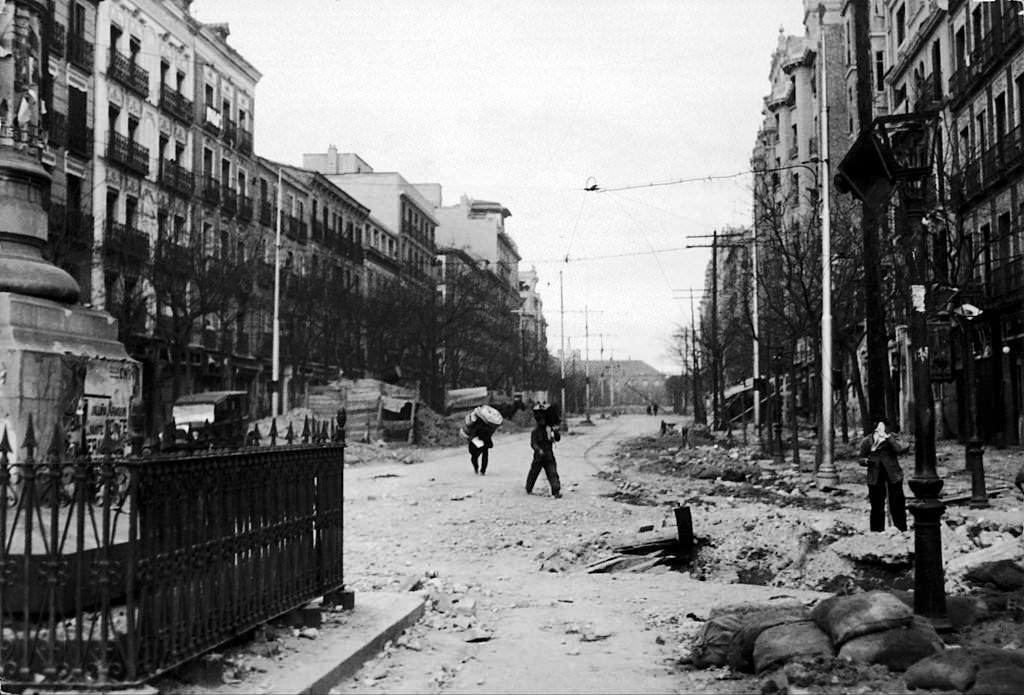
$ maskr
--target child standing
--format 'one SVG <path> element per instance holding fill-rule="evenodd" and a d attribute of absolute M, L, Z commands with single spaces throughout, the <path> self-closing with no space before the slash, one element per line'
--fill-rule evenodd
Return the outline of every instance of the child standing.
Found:
<path fill-rule="evenodd" d="M 553 444 L 561 439 L 558 424 L 551 425 L 553 413 L 549 413 L 548 407 L 539 403 L 533 410 L 536 424 L 531 433 L 531 446 L 533 453 L 533 458 L 529 472 L 527 476 L 525 490 L 530 495 L 542 468 L 547 477 L 553 498 L 561 498 L 560 487 L 560 481 L 557 470 L 557 465 L 553 450 Z"/>

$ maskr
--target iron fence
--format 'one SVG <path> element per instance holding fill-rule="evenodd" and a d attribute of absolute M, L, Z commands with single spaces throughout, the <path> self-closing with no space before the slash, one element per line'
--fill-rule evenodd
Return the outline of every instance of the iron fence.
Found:
<path fill-rule="evenodd" d="M 16 452 L 6 428 L 0 438 L 0 682 L 15 686 L 94 688 L 140 684 L 282 614 L 343 588 L 343 420 L 306 426 L 300 438 L 287 432 L 288 445 L 278 446 L 276 426 L 264 440 L 254 427 L 246 448 L 126 458 L 114 456 L 109 422 L 97 454 L 67 456 L 66 437 L 57 429 L 45 454 L 40 455 L 31 421 Z M 69 449 L 85 451 L 85 442 Z"/>

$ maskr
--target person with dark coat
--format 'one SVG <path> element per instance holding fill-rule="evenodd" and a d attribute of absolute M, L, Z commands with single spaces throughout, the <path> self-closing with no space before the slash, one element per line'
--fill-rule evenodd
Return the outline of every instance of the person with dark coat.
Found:
<path fill-rule="evenodd" d="M 903 473 L 898 461 L 897 457 L 909 450 L 909 446 L 887 430 L 887 421 L 883 418 L 878 418 L 876 430 L 862 439 L 859 450 L 860 464 L 867 468 L 867 480 L 870 508 L 870 530 L 876 532 L 885 531 L 885 503 L 888 496 L 889 511 L 893 526 L 902 531 L 907 531 L 907 523 L 905 497 L 903 489 Z"/>
<path fill-rule="evenodd" d="M 527 476 L 525 487 L 527 494 L 532 494 L 533 489 L 541 470 L 545 472 L 553 498 L 561 498 L 560 485 L 560 480 L 557 470 L 557 464 L 553 451 L 553 444 L 560 440 L 559 420 L 557 411 L 538 403 L 533 410 L 536 425 L 531 433 L 531 448 L 533 452 L 533 457 L 530 469 Z"/>
<path fill-rule="evenodd" d="M 488 467 L 488 450 L 493 447 L 493 434 L 502 423 L 503 419 L 499 412 L 491 406 L 484 405 L 476 408 L 466 416 L 462 434 L 468 442 L 468 449 L 474 473 L 485 475 Z"/>

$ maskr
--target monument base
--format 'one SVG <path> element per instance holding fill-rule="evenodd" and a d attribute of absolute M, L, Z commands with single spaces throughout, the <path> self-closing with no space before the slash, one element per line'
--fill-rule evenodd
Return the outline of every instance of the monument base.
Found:
<path fill-rule="evenodd" d="M 49 450 L 57 423 L 73 443 L 84 441 L 93 449 L 102 438 L 105 421 L 111 420 L 113 437 L 128 441 L 128 417 L 133 398 L 137 398 L 140 388 L 138 363 L 129 356 L 117 337 L 117 322 L 105 312 L 10 292 L 0 292 L 0 435 L 5 426 L 12 449 L 11 459 L 16 462 L 26 455 L 22 446 L 31 414 L 38 447 L 43 452 Z"/>

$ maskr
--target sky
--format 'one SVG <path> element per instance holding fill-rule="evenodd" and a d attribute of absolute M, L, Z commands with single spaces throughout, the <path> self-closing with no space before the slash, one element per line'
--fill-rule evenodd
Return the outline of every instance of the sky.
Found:
<path fill-rule="evenodd" d="M 257 154 L 301 166 L 303 153 L 325 153 L 329 145 L 358 154 L 377 171 L 399 171 L 410 183 L 440 182 L 445 206 L 459 203 L 460 196 L 500 202 L 512 213 L 505 224 L 522 257 L 520 270 L 538 270 L 551 351 L 557 353 L 563 341 L 585 359 L 639 359 L 668 374 L 681 370 L 669 349 L 671 333 L 690 322 L 689 288 L 701 289 L 710 254 L 705 236 L 717 229 L 750 224 L 752 200 L 749 166 L 779 31 L 802 35 L 803 0 L 367 0 L 195 0 L 191 13 L 202 22 L 230 24 L 229 43 L 263 75 L 256 87 L 253 125 Z"/>

